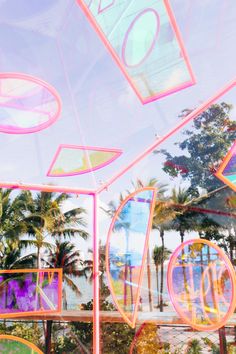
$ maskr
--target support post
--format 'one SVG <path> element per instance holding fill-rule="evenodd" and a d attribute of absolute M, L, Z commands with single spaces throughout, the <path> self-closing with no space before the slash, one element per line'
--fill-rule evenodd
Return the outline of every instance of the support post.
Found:
<path fill-rule="evenodd" d="M 97 201 L 97 196 L 95 193 L 93 196 L 93 354 L 100 354 L 100 336 L 99 303 L 99 247 L 98 226 L 98 221 L 97 214 L 98 210 Z"/>
<path fill-rule="evenodd" d="M 220 350 L 220 354 L 227 354 L 227 345 L 226 340 L 225 327 L 223 327 L 219 329 L 219 336 Z"/>

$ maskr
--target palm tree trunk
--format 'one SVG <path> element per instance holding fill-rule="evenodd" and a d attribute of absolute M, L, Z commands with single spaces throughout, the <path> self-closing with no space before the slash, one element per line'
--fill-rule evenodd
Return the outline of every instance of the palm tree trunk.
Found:
<path fill-rule="evenodd" d="M 180 230 L 181 243 L 185 242 L 184 241 L 184 238 L 185 234 L 183 230 Z"/>
<path fill-rule="evenodd" d="M 160 301 L 159 286 L 159 268 L 157 263 L 156 265 L 156 275 L 157 291 L 157 307 L 158 309 L 160 305 Z"/>
<path fill-rule="evenodd" d="M 147 257 L 147 272 L 148 288 L 149 305 L 149 308 L 152 313 L 153 309 L 153 302 L 151 288 L 151 274 L 150 257 L 150 251 L 148 246 Z"/>
<path fill-rule="evenodd" d="M 51 342 L 52 326 L 53 322 L 52 320 L 48 320 L 46 321 L 47 325 L 46 328 L 45 345 L 45 354 L 50 354 L 51 352 Z"/>
<path fill-rule="evenodd" d="M 160 292 L 160 312 L 163 312 L 163 295 L 164 279 L 164 231 L 162 228 L 160 231 L 160 235 L 162 243 L 162 251 L 161 268 L 161 275 Z"/>

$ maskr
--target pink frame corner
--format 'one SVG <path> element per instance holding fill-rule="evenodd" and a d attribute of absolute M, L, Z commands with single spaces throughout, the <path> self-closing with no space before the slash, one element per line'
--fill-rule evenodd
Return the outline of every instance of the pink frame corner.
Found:
<path fill-rule="evenodd" d="M 226 166 L 230 160 L 232 156 L 236 151 L 236 139 L 235 141 L 231 148 L 228 152 L 224 159 L 223 160 L 221 165 L 218 170 L 215 174 L 216 177 L 220 179 L 220 180 L 231 188 L 236 192 L 236 185 L 234 184 L 226 178 L 223 174 L 223 172 Z"/>
<path fill-rule="evenodd" d="M 147 250 L 149 241 L 149 237 L 151 229 L 154 210 L 156 197 L 157 189 L 153 187 L 145 187 L 141 188 L 130 194 L 124 199 L 116 211 L 113 217 L 108 233 L 106 245 L 106 268 L 108 283 L 109 288 L 114 302 L 118 310 L 122 316 L 126 323 L 128 323 L 132 328 L 136 328 L 135 327 L 138 311 L 138 301 L 140 293 L 144 270 L 145 263 L 147 254 Z M 148 223 L 145 240 L 143 252 L 141 268 L 139 276 L 138 286 L 135 305 L 132 318 L 132 322 L 128 317 L 125 312 L 121 308 L 116 298 L 116 296 L 113 290 L 111 278 L 110 274 L 109 259 L 109 253 L 110 241 L 112 233 L 113 227 L 116 221 L 118 216 L 126 203 L 132 198 L 138 194 L 144 191 L 149 191 L 153 191 L 153 192 Z"/>
<path fill-rule="evenodd" d="M 107 148 L 88 146 L 81 146 L 65 144 L 60 144 L 53 159 L 48 171 L 47 174 L 48 177 L 65 177 L 74 176 L 91 172 L 103 168 L 114 161 L 115 160 L 122 154 L 122 150 L 121 149 Z M 90 150 L 94 150 L 100 152 L 112 152 L 116 153 L 116 155 L 105 162 L 94 167 L 89 168 L 79 172 L 70 173 L 66 174 L 56 175 L 51 174 L 52 169 L 61 151 L 66 148 L 78 150 L 85 150 L 83 151 Z"/>
<path fill-rule="evenodd" d="M 21 134 L 34 133 L 41 130 L 48 128 L 51 125 L 57 120 L 60 115 L 62 106 L 61 99 L 55 88 L 46 82 L 36 77 L 27 74 L 11 72 L 6 72 L 4 73 L 0 73 L 0 80 L 3 79 L 16 79 L 28 81 L 32 82 L 38 85 L 39 86 L 43 87 L 53 95 L 54 97 L 58 107 L 56 112 L 54 116 L 49 118 L 49 120 L 45 122 L 34 127 L 28 128 L 7 128 L 2 125 L 0 125 L 0 132 L 11 134 Z"/>
<path fill-rule="evenodd" d="M 200 331 L 211 331 L 216 330 L 220 328 L 226 324 L 227 320 L 231 317 L 234 312 L 236 304 L 236 283 L 235 272 L 231 262 L 221 248 L 213 243 L 207 240 L 203 239 L 192 239 L 185 242 L 178 246 L 172 254 L 168 265 L 167 276 L 167 284 L 168 290 L 172 304 L 176 311 L 185 322 L 193 328 Z M 175 296 L 172 285 L 172 278 L 173 264 L 176 260 L 177 256 L 186 245 L 193 244 L 197 243 L 202 243 L 210 247 L 214 248 L 223 260 L 226 267 L 229 273 L 231 281 L 232 287 L 232 291 L 231 302 L 229 308 L 227 312 L 222 319 L 218 324 L 212 324 L 207 326 L 198 325 L 192 322 L 184 315 L 182 310 L 178 303 L 177 304 L 175 300 Z"/>
<path fill-rule="evenodd" d="M 170 19 L 170 23 L 175 34 L 184 58 L 187 67 L 190 75 L 191 79 L 190 81 L 177 86 L 164 92 L 161 92 L 156 95 L 151 96 L 145 99 L 141 95 L 136 87 L 122 64 L 121 65 L 120 59 L 111 45 L 97 23 L 93 18 L 90 13 L 88 8 L 91 3 L 87 6 L 84 2 L 84 0 L 76 0 L 79 6 L 81 7 L 89 21 L 92 25 L 106 47 L 112 56 L 118 66 L 131 86 L 138 97 L 142 104 L 146 104 L 169 95 L 177 92 L 183 89 L 191 86 L 195 84 L 196 80 L 192 70 L 188 56 L 179 30 L 172 10 L 170 5 L 169 0 L 163 0 L 168 14 Z"/>

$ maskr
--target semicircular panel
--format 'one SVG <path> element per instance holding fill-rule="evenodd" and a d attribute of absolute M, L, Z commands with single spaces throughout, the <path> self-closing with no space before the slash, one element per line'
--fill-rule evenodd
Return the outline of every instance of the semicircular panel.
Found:
<path fill-rule="evenodd" d="M 234 311 L 236 303 L 236 288 L 235 271 L 230 261 L 221 248 L 209 241 L 202 239 L 195 239 L 184 242 L 176 249 L 171 258 L 168 266 L 167 283 L 170 296 L 173 306 L 184 321 L 194 328 L 201 331 L 217 330 L 225 324 Z"/>
<path fill-rule="evenodd" d="M 158 328 L 156 324 L 150 323 L 143 323 L 140 327 L 136 333 L 130 348 L 129 354 L 142 354 L 146 353 L 151 354 L 157 354 L 159 349 L 161 353 L 161 351 L 162 347 L 160 339 L 158 335 L 157 328 Z"/>
<path fill-rule="evenodd" d="M 61 101 L 59 96 L 55 89 L 51 85 L 35 77 L 34 77 L 20 73 L 0 73 L 0 132 L 15 134 L 20 134 L 33 133 L 39 131 L 48 127 L 56 121 L 60 114 L 61 110 Z"/>
<path fill-rule="evenodd" d="M 114 149 L 94 147 L 81 146 L 71 145 L 66 145 L 62 144 L 59 147 L 47 174 L 47 176 L 52 177 L 61 177 L 72 176 L 86 173 L 100 169 L 111 163 L 121 155 L 122 151 L 118 149 Z"/>
<path fill-rule="evenodd" d="M 220 179 L 231 188 L 235 191 L 236 191 L 236 140 L 228 153 L 225 157 L 223 161 L 216 174 L 216 176 Z"/>
<path fill-rule="evenodd" d="M 0 350 L 1 354 L 8 354 L 10 353 L 15 354 L 19 353 L 20 354 L 43 354 L 43 352 L 32 343 L 22 338 L 10 335 L 0 335 Z"/>
<path fill-rule="evenodd" d="M 114 216 L 108 234 L 106 249 L 106 266 L 109 286 L 115 305 L 127 323 L 134 328 L 136 321 L 138 308 L 140 304 L 140 288 L 142 284 L 143 274 L 147 251 L 149 235 L 151 227 L 156 194 L 156 188 L 147 187 L 139 190 L 129 195 L 121 204 Z"/>

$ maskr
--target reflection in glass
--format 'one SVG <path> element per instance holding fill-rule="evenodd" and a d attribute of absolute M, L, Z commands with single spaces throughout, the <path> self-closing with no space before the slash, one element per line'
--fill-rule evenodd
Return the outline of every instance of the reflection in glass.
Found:
<path fill-rule="evenodd" d="M 140 288 L 142 281 L 144 267 L 144 263 L 146 258 L 148 242 L 148 238 L 150 230 L 155 197 L 155 188 L 145 188 L 130 195 L 120 206 L 115 215 L 109 231 L 106 254 L 106 260 L 109 286 L 115 303 L 125 320 L 133 327 L 135 324 L 138 308 L 141 302 L 140 293 Z"/>
<path fill-rule="evenodd" d="M 174 306 L 179 315 L 189 324 L 196 329 L 205 331 L 218 329 L 224 325 L 233 312 L 235 307 L 235 292 L 236 288 L 234 270 L 229 259 L 219 247 L 207 240 L 189 240 L 178 247 L 172 256 L 168 268 L 168 287 L 171 299 Z"/>

